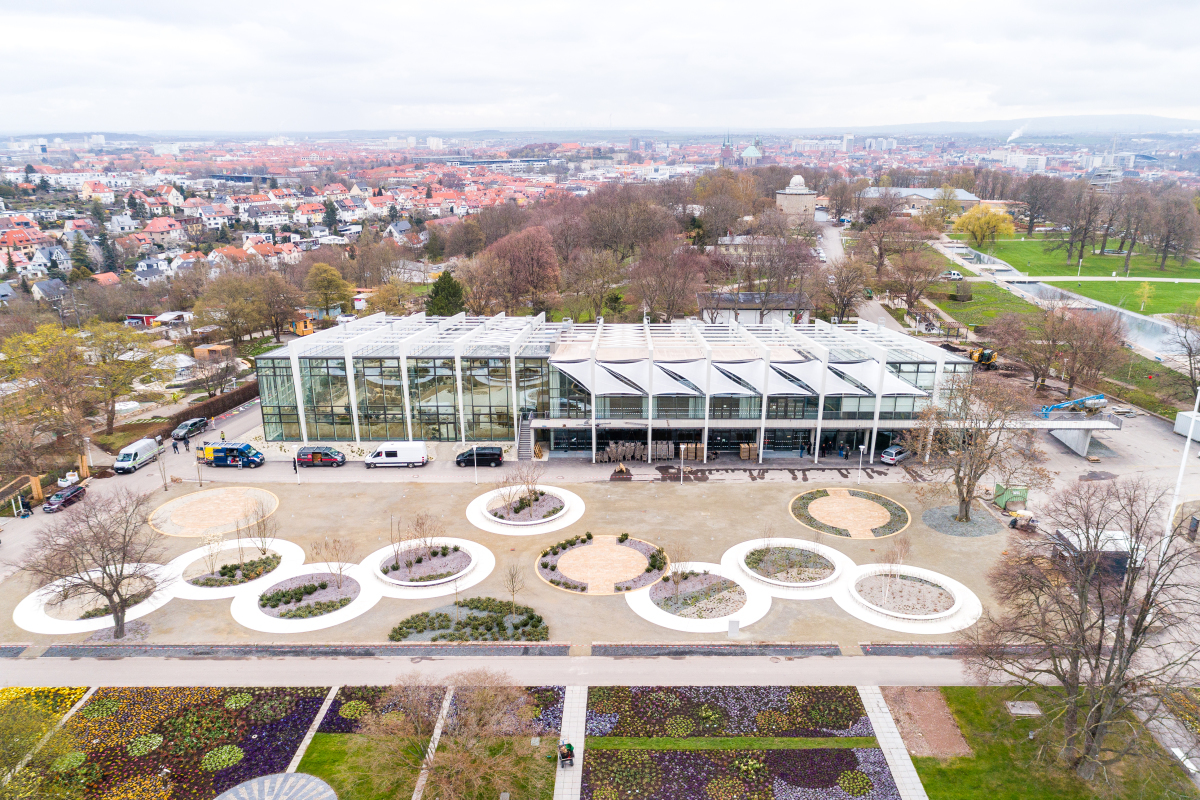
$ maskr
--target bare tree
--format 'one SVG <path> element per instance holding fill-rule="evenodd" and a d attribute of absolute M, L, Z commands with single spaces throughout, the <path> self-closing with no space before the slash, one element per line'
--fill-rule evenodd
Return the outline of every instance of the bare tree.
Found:
<path fill-rule="evenodd" d="M 907 309 L 911 312 L 932 285 L 938 281 L 944 268 L 944 263 L 938 255 L 927 249 L 897 254 L 889 259 L 888 284 L 892 292 L 903 296 Z"/>
<path fill-rule="evenodd" d="M 77 598 L 98 598 L 106 603 L 114 619 L 114 639 L 124 638 L 126 609 L 165 584 L 159 563 L 164 553 L 163 536 L 148 525 L 149 495 L 136 494 L 120 487 L 109 494 L 100 494 L 69 508 L 37 534 L 31 548 L 19 566 L 42 585 L 56 581 L 61 588 L 55 595 L 55 603 Z"/>
<path fill-rule="evenodd" d="M 1074 482 L 1054 497 L 1046 514 L 1056 532 L 1012 541 L 988 577 L 999 603 L 987 610 L 979 623 L 964 633 L 970 649 L 966 660 L 978 677 L 1041 690 L 1053 706 L 1046 715 L 1048 736 L 1062 736 L 1061 757 L 1083 778 L 1090 781 L 1138 747 L 1145 746 L 1145 736 L 1109 736 L 1130 726 L 1132 714 L 1152 719 L 1161 712 L 1162 696 L 1173 688 L 1194 685 L 1194 666 L 1199 647 L 1191 631 L 1200 600 L 1195 582 L 1196 552 L 1175 527 L 1163 526 L 1165 490 L 1137 477 L 1110 482 Z"/>
<path fill-rule="evenodd" d="M 949 379 L 941 394 L 942 402 L 929 404 L 921 414 L 917 425 L 904 434 L 905 445 L 916 453 L 923 454 L 930 473 L 929 481 L 920 485 L 918 493 L 925 500 L 948 495 L 956 499 L 958 509 L 955 519 L 963 523 L 971 520 L 971 502 L 984 496 L 985 478 L 1007 485 L 1026 485 L 1032 488 L 1048 485 L 1051 476 L 1040 465 L 1043 455 L 1022 425 L 1022 420 L 1030 417 L 1028 398 L 1024 391 L 997 379 L 967 374 Z"/>
<path fill-rule="evenodd" d="M 248 537 L 263 557 L 267 555 L 277 536 L 278 524 L 273 515 L 274 509 L 270 507 L 266 500 L 258 497 L 251 512 L 251 519 L 246 528 Z"/>
<path fill-rule="evenodd" d="M 1083 258 L 1086 243 L 1093 238 L 1101 217 L 1105 197 L 1088 183 L 1088 179 L 1079 179 L 1067 183 L 1058 203 L 1054 214 L 1066 228 L 1066 232 L 1056 231 L 1047 237 L 1047 251 L 1066 249 L 1066 261 L 1073 264 L 1076 257 L 1076 248 L 1078 248 L 1078 258 Z"/>
<path fill-rule="evenodd" d="M 533 461 L 517 462 L 511 472 L 512 475 L 520 485 L 524 497 L 531 503 L 537 499 L 538 488 L 545 473 L 545 465 L 541 462 Z"/>
<path fill-rule="evenodd" d="M 1051 309 L 1037 314 L 1006 314 L 999 316 L 989 328 L 990 335 L 1006 357 L 1020 362 L 1029 369 L 1032 375 L 1035 392 L 1039 390 L 1052 371 L 1060 367 L 1064 344 L 1069 335 L 1067 317 L 1061 309 Z"/>
<path fill-rule="evenodd" d="M 880 562 L 895 568 L 901 566 L 907 561 L 911 548 L 911 541 L 906 531 L 894 537 Z M 883 599 L 886 604 L 892 583 L 896 575 L 895 569 L 885 574 Z"/>
<path fill-rule="evenodd" d="M 641 307 L 642 312 L 653 319 L 669 321 L 692 310 L 695 306 L 697 292 L 703 287 L 704 277 L 708 270 L 707 257 L 696 249 L 681 245 L 673 238 L 664 238 L 647 244 L 641 249 L 639 259 L 629 270 L 629 287 L 631 300 Z"/>
<path fill-rule="evenodd" d="M 1018 199 L 1025 203 L 1025 208 L 1027 216 L 1027 235 L 1033 236 L 1035 225 L 1040 221 L 1045 221 L 1048 217 L 1059 204 L 1064 185 L 1061 179 L 1040 175 L 1032 175 L 1023 184 Z"/>
<path fill-rule="evenodd" d="M 347 569 L 352 566 L 357 556 L 357 548 L 351 541 L 339 538 L 327 539 L 321 540 L 315 540 L 309 544 L 310 553 L 314 560 L 324 562 L 326 567 L 333 576 L 336 587 L 341 590 L 344 582 Z"/>
<path fill-rule="evenodd" d="M 673 588 L 673 595 L 678 596 L 681 584 L 685 577 L 687 570 L 683 565 L 692 561 L 691 549 L 684 543 L 678 542 L 665 548 L 670 568 L 668 576 Z"/>
<path fill-rule="evenodd" d="M 1068 383 L 1067 398 L 1071 398 L 1076 382 L 1092 383 L 1097 379 L 1104 368 L 1118 361 L 1127 330 L 1118 313 L 1097 311 L 1085 314 L 1074 313 L 1067 317 L 1066 332 L 1062 362 Z"/>
<path fill-rule="evenodd" d="M 1193 395 L 1200 390 L 1200 304 L 1182 307 L 1174 314 L 1169 317 L 1174 326 L 1169 333 L 1169 340 L 1173 350 L 1181 357 L 1185 364 L 1190 385 Z"/>
<path fill-rule="evenodd" d="M 585 301 L 593 319 L 600 317 L 606 297 L 624 280 L 626 269 L 612 253 L 603 250 L 579 249 L 572 253 L 563 270 L 562 279 L 564 292 L 573 293 Z"/>
<path fill-rule="evenodd" d="M 408 539 L 407 551 L 428 551 L 433 547 L 436 540 L 444 534 L 446 526 L 440 517 L 428 512 L 420 512 L 412 517 L 409 522 L 407 535 Z"/>
<path fill-rule="evenodd" d="M 214 574 L 217 570 L 217 562 L 224 545 L 224 533 L 209 533 L 204 536 L 202 540 L 203 558 L 207 573 L 205 574 Z"/>
<path fill-rule="evenodd" d="M 826 271 L 826 282 L 822 287 L 823 293 L 828 301 L 833 305 L 835 314 L 840 322 L 844 322 L 864 298 L 867 285 L 867 269 L 859 262 L 850 258 L 832 261 Z"/>
<path fill-rule="evenodd" d="M 1174 253 L 1178 255 L 1181 263 L 1185 263 L 1191 250 L 1200 234 L 1200 217 L 1190 192 L 1182 189 L 1172 189 L 1165 192 L 1158 198 L 1155 218 L 1157 223 L 1153 229 L 1160 255 L 1159 270 L 1165 270 L 1168 257 Z"/>
<path fill-rule="evenodd" d="M 197 364 L 194 374 L 194 381 L 212 398 L 231 382 L 241 369 L 235 349 L 230 348 L 223 356 Z"/>
<path fill-rule="evenodd" d="M 516 563 L 509 565 L 502 578 L 503 586 L 506 592 L 510 594 L 511 604 L 511 612 L 515 617 L 516 613 L 516 607 L 515 600 L 517 595 L 524 590 L 525 586 L 524 570 L 522 566 Z"/>

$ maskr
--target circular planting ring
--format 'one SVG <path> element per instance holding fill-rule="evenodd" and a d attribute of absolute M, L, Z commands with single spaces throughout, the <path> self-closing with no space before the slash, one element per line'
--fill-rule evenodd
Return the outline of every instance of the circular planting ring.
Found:
<path fill-rule="evenodd" d="M 537 489 L 556 496 L 562 500 L 564 505 L 563 510 L 548 519 L 528 521 L 508 521 L 496 518 L 488 511 L 502 495 L 501 490 L 493 490 L 477 497 L 467 506 L 466 517 L 471 524 L 480 529 L 490 533 L 513 536 L 528 536 L 554 532 L 562 530 L 579 521 L 585 510 L 585 505 L 582 499 L 576 494 L 561 488 L 545 485 L 538 485 Z"/>
<path fill-rule="evenodd" d="M 754 540 L 740 543 L 727 550 L 720 560 L 723 569 L 739 572 L 774 597 L 790 599 L 815 599 L 833 596 L 837 586 L 848 572 L 856 568 L 855 562 L 848 556 L 829 546 L 804 540 L 785 538 L 772 538 L 769 543 L 773 547 L 802 549 L 816 554 L 833 563 L 834 570 L 832 574 L 820 580 L 804 583 L 789 582 L 771 578 L 757 573 L 746 564 L 746 557 L 750 553 L 765 546 L 764 540 Z"/>
<path fill-rule="evenodd" d="M 326 629 L 354 619 L 374 607 L 383 596 L 379 581 L 373 580 L 364 564 L 354 564 L 345 569 L 344 576 L 356 582 L 360 590 L 350 603 L 334 611 L 322 615 L 304 618 L 282 618 L 269 615 L 259 607 L 259 597 L 267 588 L 299 578 L 311 576 L 314 583 L 324 579 L 324 575 L 330 571 L 322 561 L 288 568 L 281 566 L 269 574 L 270 585 L 253 590 L 239 592 L 233 599 L 230 610 L 234 620 L 244 627 L 263 633 L 303 633 Z"/>
<path fill-rule="evenodd" d="M 625 593 L 627 604 L 637 615 L 654 624 L 672 630 L 691 633 L 719 633 L 727 631 L 730 622 L 737 621 L 740 627 L 747 627 L 762 619 L 770 610 L 772 597 L 762 585 L 748 580 L 735 569 L 729 569 L 721 565 L 704 562 L 686 562 L 675 565 L 676 569 L 701 573 L 705 572 L 730 581 L 742 589 L 746 597 L 745 603 L 737 611 L 718 617 L 702 619 L 687 618 L 675 615 L 661 608 L 651 599 L 649 591 L 637 591 Z"/>
<path fill-rule="evenodd" d="M 848 572 L 837 584 L 837 590 L 831 597 L 845 611 L 855 617 L 870 624 L 897 632 L 928 634 L 943 634 L 956 632 L 974 624 L 982 614 L 982 604 L 978 597 L 965 585 L 939 573 L 914 566 L 882 564 L 877 563 L 857 566 Z M 861 580 L 889 574 L 911 578 L 934 585 L 952 596 L 953 602 L 949 608 L 931 613 L 906 613 L 881 606 L 864 598 L 858 589 Z"/>
<path fill-rule="evenodd" d="M 173 597 L 192 600 L 206 600 L 231 598 L 243 592 L 261 591 L 273 582 L 273 576 L 280 574 L 280 570 L 297 568 L 304 563 L 305 555 L 303 548 L 289 541 L 276 539 L 268 546 L 268 552 L 274 552 L 282 558 L 278 567 L 254 580 L 227 586 L 207 587 L 191 584 L 183 578 L 185 570 L 192 564 L 206 556 L 204 548 L 193 549 L 167 563 L 166 569 L 171 581 L 169 587 Z M 260 555 L 260 551 L 251 540 L 243 538 L 240 543 L 247 556 L 253 558 Z M 236 549 L 239 545 L 239 539 L 222 542 L 220 552 Z"/>
<path fill-rule="evenodd" d="M 911 521 L 911 516 L 905 507 L 883 495 L 855 489 L 831 488 L 811 490 L 795 496 L 789 503 L 789 511 L 796 520 L 810 529 L 826 534 L 855 539 L 873 539 L 894 535 L 906 529 Z"/>
<path fill-rule="evenodd" d="M 535 561 L 535 571 L 541 579 L 554 588 L 574 594 L 607 595 L 643 590 L 646 585 L 617 592 L 616 585 L 634 583 L 644 576 L 649 576 L 648 585 L 662 576 L 663 570 L 646 571 L 651 562 L 648 553 L 654 553 L 658 548 L 649 542 L 629 537 L 623 542 L 613 535 L 599 535 L 554 555 L 539 555 Z M 541 567 L 543 563 L 554 564 L 554 571 Z M 552 581 L 561 579 L 569 585 L 555 585 Z M 583 586 L 582 591 L 571 586 Z"/>
<path fill-rule="evenodd" d="M 486 547 L 470 540 L 448 537 L 439 537 L 432 540 L 432 545 L 452 547 L 456 546 L 470 555 L 470 564 L 462 573 L 436 581 L 420 582 L 399 581 L 382 573 L 379 567 L 394 555 L 390 545 L 368 555 L 361 563 L 361 569 L 376 578 L 372 582 L 382 596 L 400 599 L 430 598 L 453 594 L 476 585 L 486 579 L 495 568 L 495 555 Z"/>
<path fill-rule="evenodd" d="M 59 635 L 92 632 L 114 627 L 113 617 L 109 615 L 87 619 L 65 620 L 53 617 L 47 613 L 46 607 L 58 592 L 63 582 L 56 581 L 29 594 L 17 604 L 13 612 L 13 621 L 19 627 L 31 633 Z M 157 567 L 153 575 L 160 585 L 147 599 L 126 610 L 126 624 L 151 613 L 164 605 L 174 597 L 174 583 L 170 581 L 166 566 L 150 565 Z"/>
<path fill-rule="evenodd" d="M 241 486 L 203 490 L 170 500 L 154 510 L 149 517 L 149 523 L 157 532 L 170 536 L 196 538 L 208 535 L 235 533 L 252 519 L 259 501 L 266 503 L 270 513 L 275 513 L 279 504 L 278 497 L 265 489 Z"/>

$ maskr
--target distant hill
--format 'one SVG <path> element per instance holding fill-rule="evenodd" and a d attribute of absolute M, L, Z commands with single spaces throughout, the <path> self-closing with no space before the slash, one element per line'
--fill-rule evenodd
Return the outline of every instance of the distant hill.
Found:
<path fill-rule="evenodd" d="M 865 126 L 851 126 L 843 128 L 825 127 L 805 130 L 812 133 L 840 133 L 940 134 L 964 134 L 980 136 L 1007 136 L 1018 129 L 1023 129 L 1023 136 L 1099 134 L 1131 134 L 1162 133 L 1181 130 L 1200 130 L 1200 121 L 1140 114 L 1057 116 L 971 122 L 952 121 Z"/>

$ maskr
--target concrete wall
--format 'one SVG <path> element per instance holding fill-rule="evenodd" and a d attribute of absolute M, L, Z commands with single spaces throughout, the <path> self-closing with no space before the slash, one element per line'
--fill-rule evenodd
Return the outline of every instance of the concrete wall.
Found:
<path fill-rule="evenodd" d="M 1086 456 L 1091 439 L 1092 431 L 1089 429 L 1069 429 L 1065 430 L 1051 430 L 1050 434 L 1068 446 L 1072 451 L 1081 456 Z"/>

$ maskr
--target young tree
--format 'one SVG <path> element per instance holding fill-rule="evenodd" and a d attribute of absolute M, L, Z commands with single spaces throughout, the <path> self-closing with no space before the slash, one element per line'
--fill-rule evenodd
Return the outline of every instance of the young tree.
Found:
<path fill-rule="evenodd" d="M 246 529 L 246 538 L 250 539 L 256 549 L 265 557 L 271 548 L 277 536 L 278 524 L 273 515 L 275 510 L 263 498 L 257 498 L 251 512 L 250 523 Z"/>
<path fill-rule="evenodd" d="M 851 259 L 833 260 L 826 271 L 826 280 L 821 289 L 829 303 L 833 305 L 835 314 L 840 322 L 844 322 L 864 298 L 867 285 L 867 270 L 861 262 Z"/>
<path fill-rule="evenodd" d="M 565 292 L 573 293 L 584 301 L 591 312 L 593 320 L 599 317 L 603 310 L 604 298 L 623 282 L 626 276 L 626 269 L 611 252 L 605 250 L 581 249 L 574 250 L 567 262 L 562 275 L 563 287 Z"/>
<path fill-rule="evenodd" d="M 327 538 L 323 540 L 315 540 L 309 543 L 309 550 L 314 561 L 324 562 L 329 572 L 333 575 L 335 586 L 340 590 L 344 584 L 346 571 L 353 565 L 357 556 L 357 548 L 351 540 L 336 538 L 331 539 Z"/>
<path fill-rule="evenodd" d="M 282 333 L 287 326 L 296 316 L 305 299 L 303 293 L 277 273 L 270 272 L 253 279 L 261 314 L 271 330 L 276 342 L 280 342 Z"/>
<path fill-rule="evenodd" d="M 126 611 L 130 606 L 166 584 L 159 561 L 165 552 L 162 535 L 148 525 L 149 495 L 118 488 L 107 493 L 94 495 L 85 502 L 71 506 L 38 533 L 20 566 L 42 584 L 57 583 L 59 590 L 54 593 L 53 602 L 61 602 L 79 598 L 104 600 L 114 619 L 114 639 L 124 638 Z"/>
<path fill-rule="evenodd" d="M 523 567 L 517 563 L 511 563 L 502 577 L 502 581 L 505 592 L 510 594 L 511 606 L 511 611 L 512 615 L 516 615 L 516 605 L 515 600 L 517 595 L 525 589 L 525 579 Z"/>
<path fill-rule="evenodd" d="M 952 218 L 962 213 L 962 203 L 958 200 L 956 187 L 948 184 L 943 184 L 936 195 L 934 200 L 931 204 L 932 212 L 940 222 L 942 228 Z"/>
<path fill-rule="evenodd" d="M 426 301 L 426 313 L 432 316 L 451 316 L 460 313 L 464 310 L 464 297 L 463 286 L 452 276 L 448 270 L 444 270 L 434 283 Z"/>
<path fill-rule="evenodd" d="M 401 315 L 407 313 L 410 305 L 416 297 L 415 285 L 394 277 L 382 285 L 368 298 L 367 309 L 369 313 L 377 313 L 382 312 L 393 315 Z"/>
<path fill-rule="evenodd" d="M 1190 631 L 1200 605 L 1195 579 L 1196 550 L 1170 522 L 1164 529 L 1166 491 L 1139 478 L 1126 478 L 1111 482 L 1072 482 L 1054 497 L 1045 515 L 1057 533 L 1013 538 L 988 576 L 998 603 L 988 608 L 979 622 L 963 633 L 969 645 L 966 661 L 976 676 L 990 683 L 1001 681 L 1042 692 L 1046 724 L 1042 735 L 1057 740 L 1049 752 L 1055 753 L 1087 781 L 1139 747 L 1158 747 L 1148 737 L 1122 736 L 1117 744 L 1111 738 L 1133 713 L 1152 722 L 1163 715 L 1162 698 L 1176 688 L 1193 685 L 1198 645 Z"/>
<path fill-rule="evenodd" d="M 313 265 L 306 276 L 305 285 L 308 295 L 309 302 L 329 315 L 332 308 L 337 308 L 340 312 L 344 305 L 350 301 L 353 295 L 353 289 L 342 277 L 338 270 L 326 263 L 320 262 Z"/>
<path fill-rule="evenodd" d="M 156 354 L 147 347 L 145 337 L 127 326 L 114 323 L 94 322 L 86 328 L 88 334 L 87 345 L 93 372 L 97 379 L 97 395 L 105 411 L 105 433 L 111 435 L 114 429 L 117 402 L 132 392 L 136 381 L 144 376 L 153 381 L 160 377 L 162 371 L 155 367 Z"/>
<path fill-rule="evenodd" d="M 984 497 L 984 491 L 991 482 L 1035 488 L 1049 484 L 1049 474 L 1040 464 L 1043 456 L 1030 432 L 1022 427 L 1022 421 L 1031 415 L 1026 393 L 996 378 L 966 374 L 949 378 L 941 393 L 942 403 L 930 403 L 921 414 L 917 425 L 904 435 L 905 446 L 924 458 L 930 479 L 921 485 L 920 493 L 925 499 L 953 495 L 958 505 L 956 521 L 971 521 L 971 502 Z"/>
<path fill-rule="evenodd" d="M 974 248 L 979 249 L 988 244 L 993 244 L 999 236 L 1012 236 L 1015 230 L 1011 217 L 1006 213 L 995 211 L 981 204 L 975 206 L 956 220 L 954 226 L 954 231 L 966 233 L 968 240 Z"/>
<path fill-rule="evenodd" d="M 1170 346 L 1184 363 L 1192 394 L 1200 392 L 1200 300 L 1198 303 L 1190 306 L 1184 306 L 1168 317 L 1174 326 L 1169 335 Z"/>

